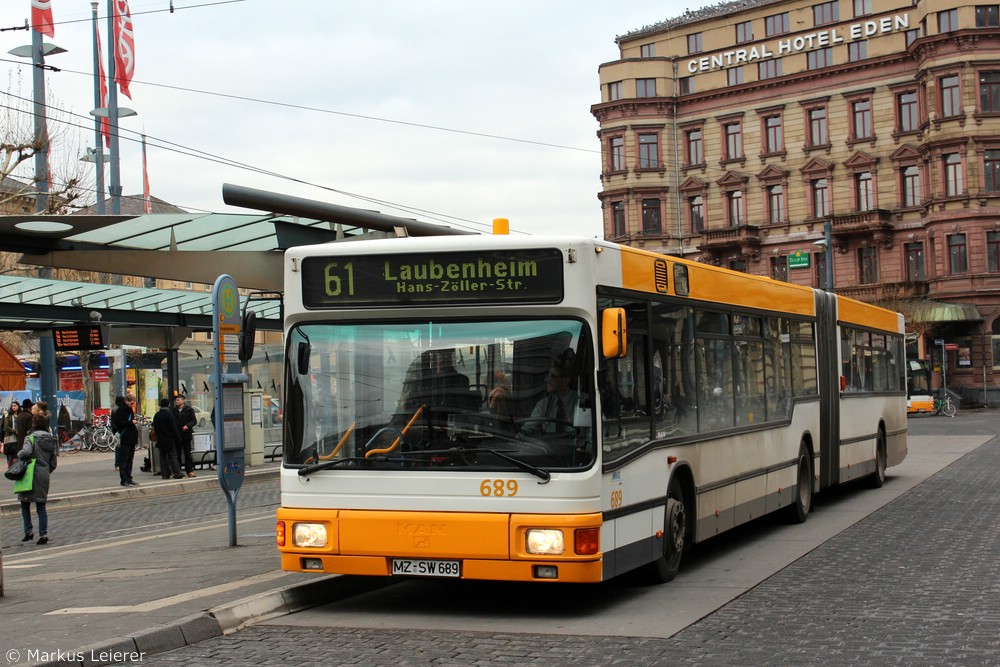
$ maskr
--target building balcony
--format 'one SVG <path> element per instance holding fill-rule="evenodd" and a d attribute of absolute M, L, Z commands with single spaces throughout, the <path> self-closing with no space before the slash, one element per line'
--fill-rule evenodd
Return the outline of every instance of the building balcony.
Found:
<path fill-rule="evenodd" d="M 719 229 L 702 230 L 702 242 L 697 249 L 717 259 L 728 254 L 737 253 L 744 258 L 754 261 L 759 260 L 761 243 L 759 226 L 751 225 L 742 225 L 734 227 Z"/>
<path fill-rule="evenodd" d="M 870 240 L 874 244 L 888 248 L 892 247 L 893 239 L 893 228 L 890 211 L 879 209 L 834 216 L 830 219 L 834 245 L 839 251 L 844 252 L 850 239 Z"/>
<path fill-rule="evenodd" d="M 925 297 L 929 292 L 929 283 L 925 281 L 912 281 L 908 282 L 884 283 L 844 286 L 838 285 L 835 291 L 840 295 L 871 303 L 889 303 L 896 301 Z"/>

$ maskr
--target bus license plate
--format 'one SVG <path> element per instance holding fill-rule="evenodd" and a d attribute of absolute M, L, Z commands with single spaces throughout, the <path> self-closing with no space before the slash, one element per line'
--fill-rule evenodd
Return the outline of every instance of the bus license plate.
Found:
<path fill-rule="evenodd" d="M 460 560 L 425 560 L 403 559 L 392 559 L 392 575 L 399 575 L 442 577 L 453 577 L 457 578 L 461 576 Z"/>

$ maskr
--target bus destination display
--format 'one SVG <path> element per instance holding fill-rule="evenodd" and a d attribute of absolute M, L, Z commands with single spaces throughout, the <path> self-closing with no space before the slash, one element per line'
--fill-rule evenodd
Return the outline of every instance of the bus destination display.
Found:
<path fill-rule="evenodd" d="M 468 303 L 555 303 L 563 298 L 563 281 L 562 252 L 557 249 L 508 250 L 329 257 L 309 257 L 302 260 L 303 304 L 310 308 L 357 306 L 385 306 L 397 304 L 419 305 Z"/>
<path fill-rule="evenodd" d="M 53 329 L 54 349 L 58 351 L 95 350 L 104 349 L 102 333 L 100 325 L 88 325 Z"/>

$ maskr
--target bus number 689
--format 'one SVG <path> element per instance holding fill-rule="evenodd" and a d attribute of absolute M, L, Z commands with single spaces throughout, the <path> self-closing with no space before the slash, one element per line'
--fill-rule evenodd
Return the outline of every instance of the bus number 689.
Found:
<path fill-rule="evenodd" d="M 497 497 L 510 496 L 515 496 L 518 491 L 518 482 L 513 479 L 504 480 L 500 479 L 491 480 L 487 478 L 480 483 L 480 492 L 482 496 L 487 497 L 493 496 Z"/>

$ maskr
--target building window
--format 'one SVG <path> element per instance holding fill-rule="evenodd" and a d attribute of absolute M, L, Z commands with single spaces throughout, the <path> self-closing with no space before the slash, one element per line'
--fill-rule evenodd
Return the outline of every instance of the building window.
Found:
<path fill-rule="evenodd" d="M 873 138 L 873 131 L 872 108 L 870 99 L 861 99 L 851 103 L 852 124 L 853 134 L 852 139 L 856 140 Z"/>
<path fill-rule="evenodd" d="M 639 169 L 658 169 L 660 165 L 658 155 L 658 148 L 659 136 L 656 134 L 638 134 L 639 154 Z"/>
<path fill-rule="evenodd" d="M 655 78 L 636 79 L 636 96 L 639 98 L 656 97 L 656 82 Z"/>
<path fill-rule="evenodd" d="M 835 0 L 826 2 L 813 6 L 814 25 L 819 26 L 837 22 L 839 19 L 839 0 Z"/>
<path fill-rule="evenodd" d="M 693 94 L 695 91 L 694 77 L 692 76 L 679 78 L 679 95 L 686 95 Z"/>
<path fill-rule="evenodd" d="M 777 77 L 782 75 L 782 61 L 779 59 L 774 59 L 763 61 L 758 63 L 758 80 L 765 80 Z"/>
<path fill-rule="evenodd" d="M 956 153 L 945 154 L 943 159 L 945 175 L 945 194 L 950 197 L 959 196 L 964 193 L 964 181 L 962 161 L 960 155 Z"/>
<path fill-rule="evenodd" d="M 686 134 L 687 160 L 687 166 L 694 166 L 704 164 L 704 155 L 703 136 L 701 128 L 700 129 L 689 130 Z"/>
<path fill-rule="evenodd" d="M 767 189 L 768 219 L 771 224 L 780 224 L 784 219 L 784 195 L 782 185 L 769 185 Z"/>
<path fill-rule="evenodd" d="M 737 160 L 743 158 L 742 124 L 738 122 L 730 123 L 724 125 L 725 142 L 725 160 Z"/>
<path fill-rule="evenodd" d="M 898 121 L 897 130 L 900 132 L 912 132 L 917 131 L 919 126 L 918 105 L 917 93 L 914 91 L 906 91 L 897 95 L 897 111 Z"/>
<path fill-rule="evenodd" d="M 807 69 L 811 70 L 823 68 L 833 65 L 833 51 L 832 47 L 829 47 L 807 52 Z"/>
<path fill-rule="evenodd" d="M 690 228 L 693 233 L 701 233 L 704 229 L 705 216 L 704 205 L 704 198 L 700 195 L 688 197 L 688 207 L 690 222 Z"/>
<path fill-rule="evenodd" d="M 905 31 L 905 43 L 907 47 L 911 46 L 915 41 L 920 38 L 920 29 L 913 29 Z"/>
<path fill-rule="evenodd" d="M 964 234 L 952 234 L 947 237 L 949 256 L 949 268 L 950 274 L 955 275 L 967 273 L 968 268 L 966 239 Z"/>
<path fill-rule="evenodd" d="M 779 256 L 773 256 L 770 258 L 771 270 L 771 276 L 773 279 L 788 282 L 788 265 L 787 256 L 781 255 Z"/>
<path fill-rule="evenodd" d="M 980 110 L 985 113 L 996 113 L 1000 112 L 1000 71 L 985 71 L 980 73 L 979 77 L 980 85 Z"/>
<path fill-rule="evenodd" d="M 994 193 L 1000 192 L 1000 150 L 986 150 L 984 157 L 984 167 L 985 191 Z"/>
<path fill-rule="evenodd" d="M 737 23 L 735 27 L 736 34 L 735 36 L 735 40 L 737 44 L 750 42 L 754 40 L 751 20 L 746 22 Z"/>
<path fill-rule="evenodd" d="M 608 83 L 608 101 L 615 101 L 623 99 L 623 81 Z"/>
<path fill-rule="evenodd" d="M 856 211 L 867 211 L 874 210 L 875 206 L 873 181 L 871 172 L 860 172 L 854 175 L 856 207 Z"/>
<path fill-rule="evenodd" d="M 782 118 L 779 114 L 772 116 L 768 116 L 764 118 L 764 132 L 766 140 L 765 147 L 766 154 L 780 153 L 783 149 L 783 137 Z"/>
<path fill-rule="evenodd" d="M 902 191 L 902 205 L 905 207 L 915 207 L 920 205 L 921 201 L 920 176 L 920 172 L 918 166 L 908 166 L 902 168 L 900 172 Z"/>
<path fill-rule="evenodd" d="M 996 231 L 991 231 L 987 233 L 987 245 L 988 271 L 992 273 L 1000 272 L 1000 232 Z"/>
<path fill-rule="evenodd" d="M 859 249 L 859 276 L 861 284 L 874 284 L 878 282 L 878 263 L 877 248 L 871 247 L 863 247 Z"/>
<path fill-rule="evenodd" d="M 727 193 L 727 213 L 730 226 L 735 227 L 745 224 L 745 210 L 743 193 L 740 189 Z"/>
<path fill-rule="evenodd" d="M 622 171 L 626 169 L 625 160 L 625 148 L 624 137 L 619 136 L 610 138 L 611 171 Z"/>
<path fill-rule="evenodd" d="M 689 34 L 687 37 L 688 54 L 693 54 L 703 52 L 702 41 L 702 32 L 697 33 Z"/>
<path fill-rule="evenodd" d="M 730 260 L 729 263 L 728 268 L 734 271 L 746 273 L 747 271 L 747 262 L 744 260 Z"/>
<path fill-rule="evenodd" d="M 649 44 L 645 44 L 640 46 L 640 54 L 641 58 L 650 58 L 655 57 L 656 54 L 655 43 L 651 43 Z"/>
<path fill-rule="evenodd" d="M 829 216 L 830 212 L 830 192 L 829 181 L 825 178 L 811 180 L 812 210 L 813 218 L 819 219 Z"/>
<path fill-rule="evenodd" d="M 744 83 L 745 79 L 745 66 L 738 66 L 727 69 L 727 82 L 730 86 Z"/>
<path fill-rule="evenodd" d="M 810 147 L 822 146 L 826 146 L 829 142 L 827 118 L 827 111 L 825 107 L 816 107 L 808 110 L 809 130 L 808 142 Z"/>
<path fill-rule="evenodd" d="M 612 233 L 613 237 L 624 237 L 627 233 L 626 227 L 625 204 L 621 201 L 616 201 L 611 204 L 612 220 Z"/>
<path fill-rule="evenodd" d="M 642 199 L 642 217 L 643 233 L 646 234 L 658 235 L 661 230 L 661 205 L 659 199 Z"/>
<path fill-rule="evenodd" d="M 938 32 L 943 33 L 950 32 L 958 29 L 958 13 L 957 9 L 952 9 L 948 10 L 937 12 L 938 26 Z"/>
<path fill-rule="evenodd" d="M 908 282 L 925 281 L 923 242 L 910 242 L 905 245 L 906 259 L 906 278 Z"/>
<path fill-rule="evenodd" d="M 996 5 L 978 5 L 976 8 L 976 28 L 983 28 L 1000 27 L 1000 6 Z"/>
<path fill-rule="evenodd" d="M 771 37 L 789 32 L 790 21 L 788 12 L 765 17 L 765 37 Z"/>
<path fill-rule="evenodd" d="M 849 62 L 855 62 L 863 60 L 867 58 L 867 50 L 868 40 L 863 40 L 849 43 Z"/>
<path fill-rule="evenodd" d="M 959 85 L 959 78 L 956 74 L 939 78 L 939 83 L 941 98 L 941 115 L 944 117 L 958 116 L 961 112 L 961 99 Z"/>
<path fill-rule="evenodd" d="M 854 0 L 854 16 L 856 17 L 868 15 L 872 13 L 872 0 Z"/>
<path fill-rule="evenodd" d="M 827 255 L 825 251 L 821 251 L 813 254 L 813 262 L 816 272 L 816 284 L 819 289 L 828 290 L 831 286 L 827 286 L 827 272 L 826 265 Z"/>

